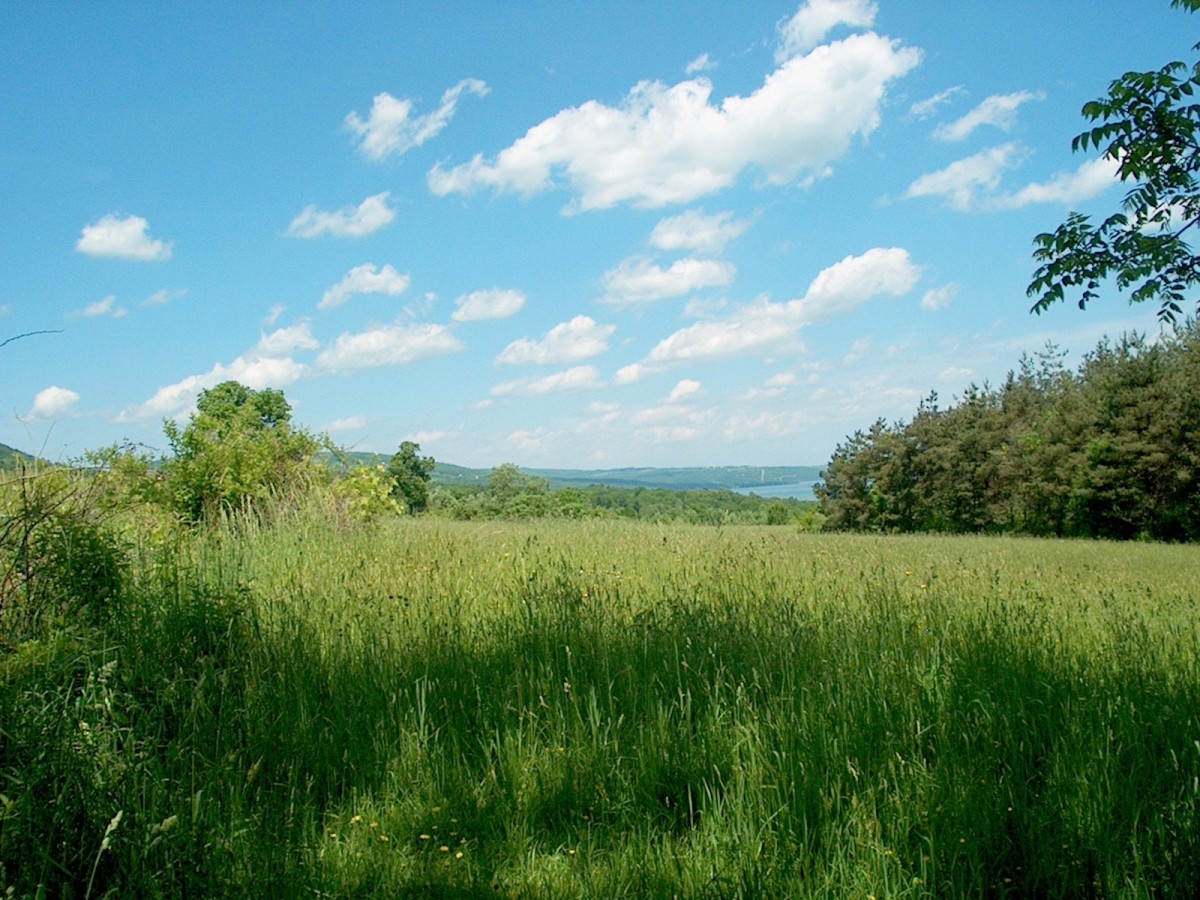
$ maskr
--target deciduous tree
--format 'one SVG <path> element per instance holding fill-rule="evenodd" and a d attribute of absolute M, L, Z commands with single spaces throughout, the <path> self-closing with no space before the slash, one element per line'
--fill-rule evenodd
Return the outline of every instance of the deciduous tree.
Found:
<path fill-rule="evenodd" d="M 1159 319 L 1172 323 L 1182 314 L 1190 292 L 1200 281 L 1200 257 L 1194 252 L 1190 238 L 1200 218 L 1200 104 L 1194 99 L 1200 84 L 1200 62 L 1171 61 L 1156 71 L 1126 73 L 1110 83 L 1108 96 L 1084 104 L 1082 115 L 1096 125 L 1073 138 L 1074 151 L 1101 150 L 1103 158 L 1117 164 L 1118 178 L 1129 187 L 1120 209 L 1097 225 L 1087 216 L 1074 211 L 1055 231 L 1036 236 L 1034 258 L 1040 263 L 1028 288 L 1028 295 L 1036 299 L 1031 311 L 1041 313 L 1056 303 L 1077 295 L 1080 309 L 1098 296 L 1102 284 L 1112 278 L 1118 290 L 1130 289 L 1130 302 L 1157 301 Z M 1194 11 L 1200 10 L 1200 0 L 1173 0 L 1172 5 Z"/>
<path fill-rule="evenodd" d="M 235 381 L 227 381 L 200 393 L 196 411 L 183 428 L 170 419 L 163 424 L 173 455 L 164 466 L 174 508 L 186 519 L 194 522 L 219 509 L 241 509 L 287 486 L 295 485 L 311 474 L 310 463 L 320 443 L 304 429 L 294 430 L 290 425 L 291 409 L 282 392 L 274 389 L 253 390 Z"/>
<path fill-rule="evenodd" d="M 436 463 L 432 456 L 420 457 L 420 445 L 411 441 L 404 441 L 388 463 L 387 474 L 394 480 L 393 495 L 411 513 L 423 512 L 428 506 L 429 500 L 429 485 Z"/>

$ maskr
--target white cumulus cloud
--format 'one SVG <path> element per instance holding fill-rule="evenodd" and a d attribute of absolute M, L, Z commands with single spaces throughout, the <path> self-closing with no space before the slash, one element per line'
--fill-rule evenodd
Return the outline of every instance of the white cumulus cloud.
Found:
<path fill-rule="evenodd" d="M 384 294 L 390 296 L 397 296 L 404 293 L 410 287 L 410 275 L 401 274 L 388 263 L 378 270 L 374 264 L 364 264 L 353 268 L 338 283 L 327 290 L 318 304 L 318 309 L 327 309 L 341 305 L 357 294 Z"/>
<path fill-rule="evenodd" d="M 56 418 L 65 414 L 79 401 L 80 395 L 72 390 L 52 385 L 39 392 L 36 396 L 29 414 L 29 418 L 44 419 Z"/>
<path fill-rule="evenodd" d="M 385 91 L 375 96 L 368 116 L 365 120 L 355 112 L 349 113 L 345 120 L 347 128 L 358 137 L 360 153 L 372 160 L 382 160 L 393 155 L 401 155 L 413 148 L 421 146 L 442 131 L 454 115 L 460 95 L 466 92 L 482 97 L 489 92 L 488 86 L 481 80 L 470 78 L 461 81 L 443 93 L 438 109 L 423 116 L 412 117 L 413 102 L 408 99 L 398 99 Z"/>
<path fill-rule="evenodd" d="M 362 237 L 376 232 L 394 220 L 396 213 L 387 203 L 391 192 L 383 192 L 364 199 L 357 207 L 349 206 L 333 212 L 318 210 L 315 205 L 309 205 L 290 223 L 287 233 L 290 237 L 313 238 L 326 234 L 341 237 Z"/>
<path fill-rule="evenodd" d="M 332 371 L 341 371 L 390 365 L 402 365 L 462 350 L 466 346 L 443 324 L 418 324 L 414 325 L 394 324 L 372 328 L 358 333 L 343 333 L 317 359 L 317 366 Z"/>
<path fill-rule="evenodd" d="M 475 291 L 456 298 L 456 308 L 452 316 L 452 320 L 461 322 L 491 320 L 511 317 L 523 308 L 527 299 L 525 294 L 517 290 L 493 288 L 489 290 Z"/>
<path fill-rule="evenodd" d="M 665 270 L 646 257 L 635 257 L 626 260 L 602 276 L 605 293 L 604 302 L 615 305 L 627 305 L 681 296 L 698 289 L 732 284 L 736 270 L 732 263 L 708 259 L 688 258 L 677 260 Z"/>
<path fill-rule="evenodd" d="M 901 296 L 912 290 L 920 279 L 920 270 L 912 261 L 906 249 L 894 248 L 874 248 L 859 256 L 848 256 L 818 274 L 799 303 L 798 309 L 805 322 L 819 321 L 851 311 L 870 298 L 883 295 Z"/>
<path fill-rule="evenodd" d="M 1017 110 L 1026 102 L 1045 99 L 1045 94 L 1041 92 L 1021 91 L 1008 94 L 989 96 L 973 109 L 954 122 L 940 126 L 934 132 L 934 137 L 939 140 L 952 142 L 963 140 L 981 126 L 990 125 L 1005 131 L 1009 130 L 1015 122 Z"/>
<path fill-rule="evenodd" d="M 115 214 L 108 214 L 93 224 L 84 226 L 76 245 L 76 251 L 92 257 L 125 259 L 140 261 L 166 261 L 172 257 L 172 245 L 148 236 L 149 222 L 144 218 L 135 215 L 122 218 Z"/>
<path fill-rule="evenodd" d="M 701 253 L 717 254 L 721 252 L 730 242 L 743 234 L 749 228 L 750 222 L 733 219 L 733 213 L 728 211 L 712 215 L 705 214 L 703 210 L 689 210 L 680 214 L 662 219 L 655 227 L 650 238 L 651 245 L 663 250 L 684 250 Z"/>
<path fill-rule="evenodd" d="M 467 163 L 447 169 L 438 164 L 429 172 L 428 183 L 434 194 L 468 193 L 483 187 L 529 195 L 564 185 L 577 194 L 568 212 L 605 208 L 626 202 L 646 208 L 688 202 L 732 185 L 743 170 L 754 167 L 773 185 L 795 183 L 806 171 L 812 178 L 826 173 L 830 164 L 846 152 L 854 138 L 868 136 L 879 124 L 881 104 L 888 84 L 917 66 L 921 52 L 871 32 L 819 47 L 806 55 L 789 58 L 749 96 L 729 96 L 718 104 L 712 103 L 713 84 L 706 78 L 689 79 L 672 86 L 652 81 L 641 82 L 615 107 L 595 100 L 564 110 L 538 124 L 491 160 L 480 154 Z M 837 5 L 851 10 L 863 4 L 845 3 Z"/>
<path fill-rule="evenodd" d="M 498 356 L 496 362 L 504 364 L 526 364 L 547 365 L 581 361 L 604 353 L 608 348 L 607 339 L 616 330 L 614 325 L 600 325 L 587 315 L 578 315 L 568 321 L 555 326 L 548 331 L 540 341 L 522 338 L 510 343 Z"/>

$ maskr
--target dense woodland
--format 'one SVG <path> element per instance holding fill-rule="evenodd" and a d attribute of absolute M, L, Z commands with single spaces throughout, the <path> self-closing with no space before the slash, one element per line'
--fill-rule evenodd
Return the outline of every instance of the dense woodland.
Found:
<path fill-rule="evenodd" d="M 1072 373 L 1063 366 L 1063 356 L 1054 346 L 1033 357 L 1025 357 L 1000 386 L 972 386 L 955 404 L 942 409 L 935 394 L 926 399 L 910 421 L 891 424 L 881 420 L 837 446 L 817 492 L 828 529 L 894 532 L 1002 532 L 1037 535 L 1181 541 L 1200 539 L 1200 330 L 1191 322 L 1151 340 L 1135 334 L 1101 342 Z"/>

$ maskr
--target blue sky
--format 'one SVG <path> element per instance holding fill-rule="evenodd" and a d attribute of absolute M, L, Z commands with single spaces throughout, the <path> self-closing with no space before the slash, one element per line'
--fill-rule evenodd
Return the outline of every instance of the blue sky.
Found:
<path fill-rule="evenodd" d="M 575 467 L 822 464 L 845 436 L 879 418 L 908 418 L 931 389 L 948 403 L 970 383 L 999 382 L 1023 354 L 1054 342 L 1077 357 L 1106 334 L 1157 330 L 1155 311 L 1110 293 L 1083 313 L 1068 304 L 1039 317 L 1028 314 L 1032 236 L 1056 226 L 1070 209 L 1103 214 L 1122 197 L 1109 164 L 1069 150 L 1083 106 L 1120 73 L 1190 56 L 1200 22 L 1162 0 L 810 0 L 795 2 L 514 3 L 4 3 L 0 13 L 0 340 L 47 329 L 0 348 L 0 442 L 63 460 L 125 438 L 162 450 L 162 419 L 188 415 L 198 391 L 227 379 L 285 390 L 297 421 L 351 448 L 389 453 L 407 439 L 446 463 Z"/>

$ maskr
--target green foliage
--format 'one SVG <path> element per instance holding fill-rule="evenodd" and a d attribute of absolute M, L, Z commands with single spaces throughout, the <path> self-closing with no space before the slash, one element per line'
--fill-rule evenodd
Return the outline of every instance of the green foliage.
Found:
<path fill-rule="evenodd" d="M 419 457 L 420 445 L 414 442 L 405 441 L 400 444 L 398 452 L 388 461 L 387 472 L 393 482 L 392 493 L 396 500 L 404 504 L 409 513 L 417 513 L 425 511 L 429 504 L 429 483 L 436 464 L 433 457 Z"/>
<path fill-rule="evenodd" d="M 64 468 L 14 474 L 0 483 L 0 645 L 38 638 L 77 617 L 96 623 L 120 597 L 125 577 L 126 561 L 123 547 L 106 524 L 92 484 Z"/>
<path fill-rule="evenodd" d="M 315 474 L 311 462 L 320 444 L 304 430 L 293 430 L 290 425 L 291 410 L 281 391 L 270 389 L 255 391 L 230 380 L 200 393 L 196 411 L 183 429 L 169 419 L 163 424 L 173 455 L 164 468 L 172 506 L 185 520 L 195 522 L 223 511 L 241 511 L 281 491 L 303 488 Z"/>
<path fill-rule="evenodd" d="M 1131 289 L 1130 302 L 1158 301 L 1160 319 L 1175 323 L 1191 290 L 1200 280 L 1200 262 L 1187 236 L 1200 219 L 1200 104 L 1193 99 L 1200 84 L 1200 64 L 1174 61 L 1156 71 L 1127 73 L 1110 83 L 1108 96 L 1084 104 L 1082 114 L 1097 125 L 1073 138 L 1073 151 L 1100 150 L 1103 158 L 1116 164 L 1119 180 L 1130 185 L 1119 212 L 1112 214 L 1097 226 L 1086 216 L 1074 212 L 1053 232 L 1036 236 L 1034 257 L 1040 264 L 1028 288 L 1029 296 L 1038 298 L 1031 310 L 1040 313 L 1076 292 L 1080 309 L 1097 297 L 1103 281 L 1113 277 L 1118 290 Z M 1174 5 L 1194 11 L 1200 8 L 1198 0 L 1175 0 Z"/>
<path fill-rule="evenodd" d="M 1200 330 L 1191 323 L 1154 344 L 1130 335 L 1111 345 L 1107 340 L 1086 356 L 1077 374 L 1066 373 L 1055 349 L 1035 359 L 1026 358 L 999 389 L 972 387 L 951 409 L 939 410 L 935 396 L 922 403 L 912 422 L 891 425 L 879 420 L 867 433 L 857 432 L 835 450 L 817 491 L 828 528 L 836 530 L 974 532 L 1009 532 L 1042 535 L 1199 540 L 1200 528 Z"/>
<path fill-rule="evenodd" d="M 550 511 L 549 496 L 549 483 L 546 479 L 524 473 L 513 463 L 505 463 L 492 469 L 489 478 L 487 493 L 487 510 L 493 516 L 503 518 L 536 518 L 544 516 Z"/>
<path fill-rule="evenodd" d="M 395 498 L 395 480 L 382 465 L 372 466 L 357 466 L 333 483 L 331 490 L 347 517 L 356 522 L 371 522 L 390 515 L 400 515 L 402 511 Z"/>

